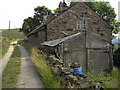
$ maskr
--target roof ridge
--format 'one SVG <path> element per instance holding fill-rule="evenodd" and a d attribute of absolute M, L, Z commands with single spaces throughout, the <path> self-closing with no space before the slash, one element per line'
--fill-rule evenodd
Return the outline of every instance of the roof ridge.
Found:
<path fill-rule="evenodd" d="M 54 17 L 47 19 L 49 20 L 44 21 L 37 27 L 28 35 L 30 35 L 38 31 L 37 29 L 39 29 L 51 22 L 55 19 L 62 14 L 67 11 L 74 6 L 80 3 L 83 3 L 89 7 L 93 12 L 97 14 L 97 17 L 98 15 L 100 19 L 104 21 L 102 22 L 105 22 L 105 24 L 112 28 L 112 26 L 106 22 L 103 18 L 94 11 L 86 2 L 82 1 L 83 2 L 76 2 L 71 6 L 69 7 L 65 10 L 64 11 L 57 14 L 53 16 Z"/>

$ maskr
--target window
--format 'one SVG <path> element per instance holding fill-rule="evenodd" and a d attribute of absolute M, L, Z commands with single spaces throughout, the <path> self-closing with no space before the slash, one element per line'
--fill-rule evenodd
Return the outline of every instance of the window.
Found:
<path fill-rule="evenodd" d="M 88 24 L 87 20 L 77 20 L 77 28 L 78 30 L 83 29 L 84 29 L 84 30 L 88 28 Z"/>

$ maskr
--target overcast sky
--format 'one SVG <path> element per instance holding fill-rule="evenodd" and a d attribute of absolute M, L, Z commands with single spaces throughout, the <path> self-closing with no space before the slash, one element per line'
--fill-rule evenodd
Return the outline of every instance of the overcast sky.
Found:
<path fill-rule="evenodd" d="M 43 5 L 47 7 L 52 10 L 56 9 L 57 8 L 60 1 L 63 1 L 61 0 L 0 0 L 0 29 L 8 29 L 9 27 L 9 19 L 11 22 L 11 28 L 21 28 L 22 26 L 23 20 L 28 17 L 32 17 L 34 13 L 34 8 L 38 6 L 43 6 Z M 120 0 L 106 0 L 109 1 L 113 8 L 115 8 L 116 13 L 118 14 L 118 1 L 120 1 Z M 66 3 L 68 3 L 67 0 L 66 1 Z"/>

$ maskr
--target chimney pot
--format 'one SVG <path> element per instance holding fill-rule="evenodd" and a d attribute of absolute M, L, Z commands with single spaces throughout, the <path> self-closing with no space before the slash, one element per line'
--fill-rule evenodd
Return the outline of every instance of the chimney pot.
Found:
<path fill-rule="evenodd" d="M 45 12 L 44 13 L 44 21 L 48 20 L 47 19 L 47 16 Z"/>
<path fill-rule="evenodd" d="M 59 12 L 62 12 L 67 9 L 67 3 L 66 5 L 65 0 L 63 0 L 63 4 L 61 1 L 59 4 Z"/>

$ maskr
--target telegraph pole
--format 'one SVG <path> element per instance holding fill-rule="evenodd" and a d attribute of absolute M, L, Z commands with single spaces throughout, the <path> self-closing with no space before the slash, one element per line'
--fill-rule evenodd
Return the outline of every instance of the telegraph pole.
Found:
<path fill-rule="evenodd" d="M 9 29 L 8 38 L 10 41 L 10 20 L 9 23 Z"/>
<path fill-rule="evenodd" d="M 118 3 L 118 22 L 120 22 L 120 0 Z"/>

